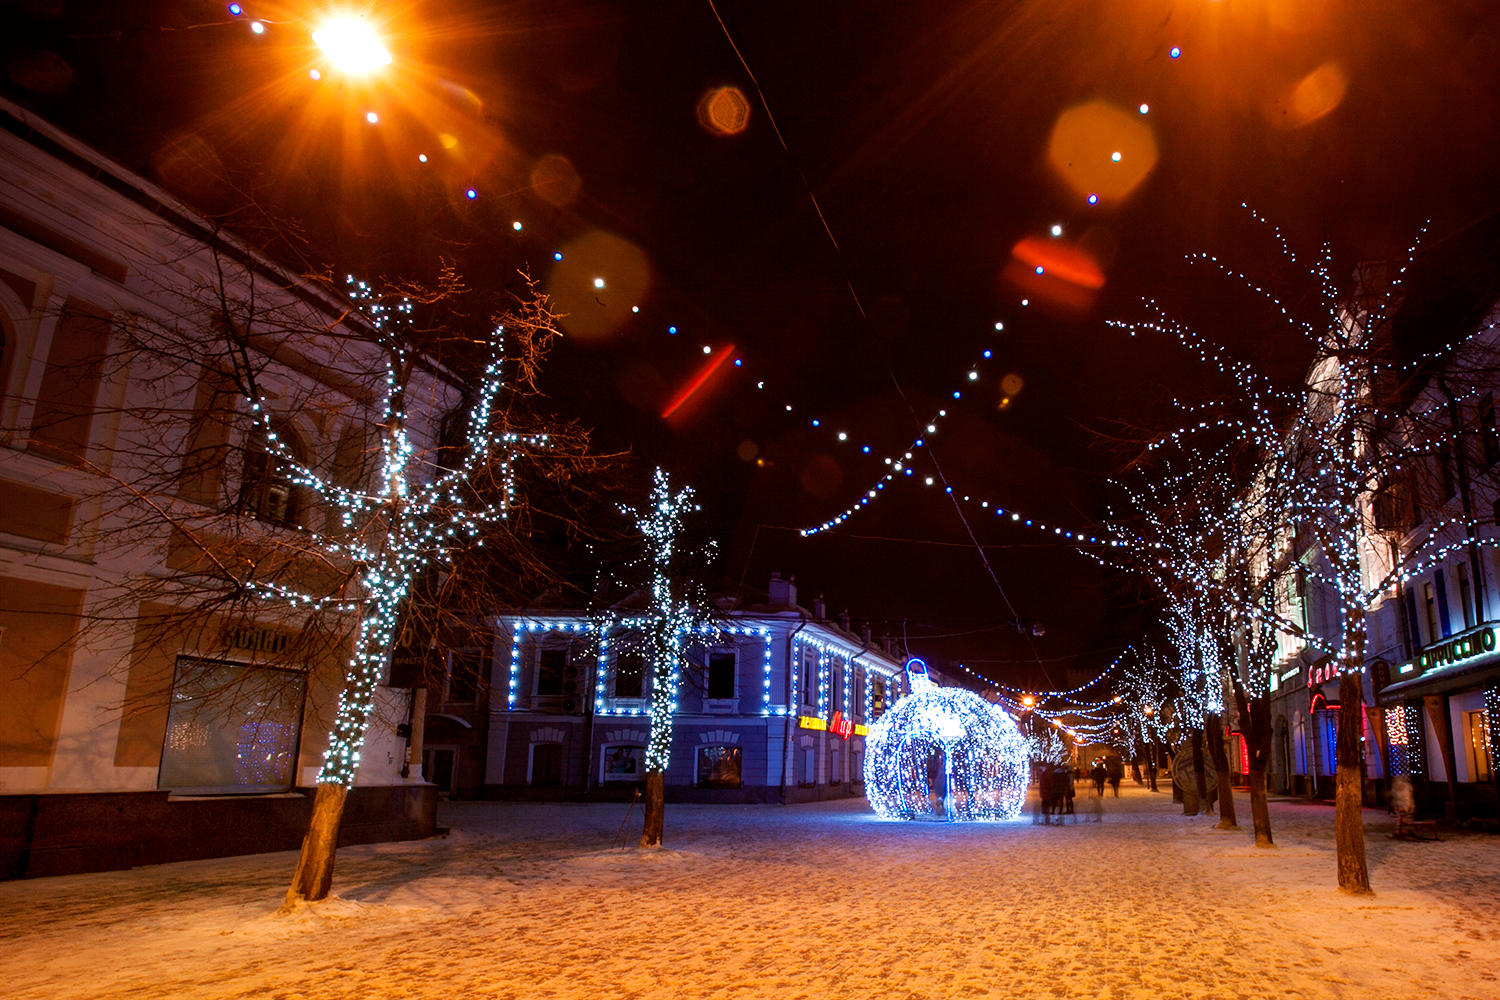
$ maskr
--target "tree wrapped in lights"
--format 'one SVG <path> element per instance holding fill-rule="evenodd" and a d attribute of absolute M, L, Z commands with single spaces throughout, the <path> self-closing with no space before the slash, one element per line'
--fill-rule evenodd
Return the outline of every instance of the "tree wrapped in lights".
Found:
<path fill-rule="evenodd" d="M 673 492 L 667 472 L 657 467 L 648 504 L 631 512 L 645 541 L 644 561 L 650 574 L 650 606 L 640 626 L 644 651 L 648 659 L 651 687 L 649 711 L 650 727 L 646 751 L 646 778 L 644 827 L 640 841 L 641 848 L 661 847 L 664 822 L 664 782 L 669 763 L 685 643 L 699 626 L 694 602 L 689 599 L 679 570 L 682 557 L 683 514 L 698 510 L 690 486 Z"/>
<path fill-rule="evenodd" d="M 287 471 L 294 485 L 311 491 L 338 514 L 338 529 L 312 539 L 328 561 L 348 568 L 347 585 L 338 593 L 311 593 L 277 582 L 250 580 L 244 585 L 266 599 L 314 609 L 339 608 L 359 613 L 353 656 L 346 671 L 324 762 L 319 772 L 312 819 L 284 905 L 325 898 L 331 885 L 339 827 L 348 790 L 353 786 L 377 688 L 387 668 L 399 614 L 419 573 L 451 567 L 456 554 L 470 543 L 482 545 L 484 531 L 509 516 L 515 463 L 525 455 L 544 452 L 550 444 L 547 433 L 523 434 L 506 429 L 495 405 L 505 388 L 502 326 L 495 329 L 490 346 L 494 357 L 484 369 L 467 415 L 467 429 L 456 464 L 433 475 L 417 464 L 418 452 L 409 426 L 408 389 L 419 355 L 413 328 L 413 302 L 402 295 L 389 301 L 350 277 L 350 298 L 370 322 L 385 362 L 384 395 L 378 487 L 370 493 L 340 485 L 301 462 L 272 426 L 270 406 L 246 371 L 250 411 L 271 458 Z M 526 356 L 544 346 L 528 338 Z M 493 479 L 491 490 L 475 488 L 486 477 Z"/>
<path fill-rule="evenodd" d="M 969 690 L 933 686 L 920 660 L 909 663 L 912 692 L 897 701 L 871 726 L 866 742 L 864 779 L 867 797 L 876 814 L 887 819 L 943 818 L 949 821 L 989 821 L 1013 819 L 1020 815 L 1028 781 L 1028 745 L 1011 716 Z"/>
<path fill-rule="evenodd" d="M 1256 478 L 1224 512 L 1224 519 L 1241 525 L 1241 544 L 1224 548 L 1223 583 L 1213 595 L 1237 613 L 1246 668 L 1236 681 L 1250 689 L 1236 694 L 1256 743 L 1264 745 L 1268 723 L 1253 706 L 1264 696 L 1277 652 L 1299 646 L 1319 652 L 1339 678 L 1335 831 L 1339 886 L 1349 892 L 1368 892 L 1362 824 L 1363 674 L 1372 608 L 1398 597 L 1394 587 L 1454 552 L 1468 555 L 1475 608 L 1484 604 L 1478 548 L 1494 541 L 1480 537 L 1466 476 L 1464 404 L 1477 400 L 1487 465 L 1500 458 L 1500 442 L 1486 427 L 1481 393 L 1493 390 L 1497 371 L 1495 325 L 1476 319 L 1493 311 L 1493 292 L 1464 317 L 1450 307 L 1433 324 L 1431 295 L 1450 294 L 1451 274 L 1493 243 L 1493 226 L 1459 238 L 1450 255 L 1433 257 L 1426 286 L 1410 292 L 1404 285 L 1414 254 L 1398 272 L 1362 266 L 1353 295 L 1341 295 L 1331 279 L 1331 255 L 1327 249 L 1309 270 L 1316 285 L 1316 316 L 1295 321 L 1286 305 L 1267 295 L 1271 311 L 1306 339 L 1312 356 L 1303 385 L 1280 388 L 1196 334 L 1167 320 L 1127 325 L 1136 332 L 1168 333 L 1229 376 L 1241 392 L 1235 416 L 1200 408 L 1200 419 L 1150 445 L 1182 447 L 1227 431 L 1249 447 Z M 1307 621 L 1305 600 L 1326 597 L 1327 621 Z M 1433 499 L 1423 535 L 1403 549 L 1428 497 Z M 1199 473 L 1223 461 L 1224 450 L 1200 449 Z"/>

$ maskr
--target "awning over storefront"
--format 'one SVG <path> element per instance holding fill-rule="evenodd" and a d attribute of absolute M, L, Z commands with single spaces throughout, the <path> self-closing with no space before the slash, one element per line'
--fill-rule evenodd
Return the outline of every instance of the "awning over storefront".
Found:
<path fill-rule="evenodd" d="M 1386 705 L 1405 699 L 1479 685 L 1493 678 L 1500 678 L 1500 651 L 1464 661 L 1430 669 L 1417 677 L 1392 684 L 1386 687 L 1377 694 L 1376 699 L 1379 704 Z"/>

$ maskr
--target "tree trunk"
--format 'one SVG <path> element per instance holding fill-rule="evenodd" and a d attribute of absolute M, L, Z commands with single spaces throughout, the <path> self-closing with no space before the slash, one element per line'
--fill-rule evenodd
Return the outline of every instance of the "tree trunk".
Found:
<path fill-rule="evenodd" d="M 643 832 L 638 845 L 641 848 L 656 848 L 661 846 L 663 837 L 664 817 L 664 772 L 659 770 L 647 770 L 644 800 L 644 821 Z"/>
<path fill-rule="evenodd" d="M 1250 795 L 1256 847 L 1274 847 L 1270 821 L 1267 796 L 1267 773 L 1271 752 L 1271 733 L 1268 698 L 1263 695 L 1249 702 L 1236 684 L 1236 694 L 1240 709 L 1242 736 L 1246 741 L 1249 760 Z"/>
<path fill-rule="evenodd" d="M 1202 729 L 1194 729 L 1191 735 L 1191 743 L 1193 754 L 1194 775 L 1197 812 L 1207 814 L 1212 812 L 1212 804 L 1209 800 L 1206 783 L 1204 752 L 1204 734 Z"/>
<path fill-rule="evenodd" d="M 1347 893 L 1370 893 L 1363 826 L 1363 766 L 1361 758 L 1362 717 L 1363 713 L 1361 675 L 1357 672 L 1345 670 L 1340 677 L 1340 708 L 1337 737 L 1337 771 L 1335 833 L 1339 887 Z"/>
<path fill-rule="evenodd" d="M 280 912 L 286 913 L 302 903 L 323 900 L 328 896 L 331 885 L 342 814 L 348 789 L 339 783 L 320 783 L 317 787 L 309 829 L 303 841 L 297 867 Z"/>
<path fill-rule="evenodd" d="M 1209 748 L 1213 761 L 1216 774 L 1218 800 L 1220 804 L 1220 820 L 1216 828 L 1226 830 L 1238 830 L 1237 817 L 1232 791 L 1232 780 L 1228 758 L 1224 745 L 1224 736 L 1220 716 L 1211 714 L 1207 718 Z"/>

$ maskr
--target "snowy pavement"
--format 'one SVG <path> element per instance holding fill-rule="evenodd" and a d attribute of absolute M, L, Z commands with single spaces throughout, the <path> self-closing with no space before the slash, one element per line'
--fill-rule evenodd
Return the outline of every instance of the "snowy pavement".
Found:
<path fill-rule="evenodd" d="M 288 917 L 275 916 L 295 856 L 284 853 L 0 884 L 0 995 L 16 1000 L 120 997 L 467 998 L 994 997 L 1215 998 L 1407 996 L 1500 999 L 1500 837 L 1446 834 L 1440 844 L 1396 842 L 1384 813 L 1365 812 L 1374 896 L 1346 897 L 1335 889 L 1329 806 L 1272 803 L 1278 848 L 1256 851 L 1248 832 L 1217 832 L 1213 817 L 1183 817 L 1169 798 L 1126 786 L 1121 799 L 1105 798 L 1097 825 L 1082 798 L 1078 825 L 890 823 L 875 820 L 861 800 L 788 807 L 668 806 L 666 850 L 653 854 L 608 850 L 626 807 L 614 805 L 455 803 L 442 807 L 449 839 L 348 849 L 340 853 L 333 899 Z"/>

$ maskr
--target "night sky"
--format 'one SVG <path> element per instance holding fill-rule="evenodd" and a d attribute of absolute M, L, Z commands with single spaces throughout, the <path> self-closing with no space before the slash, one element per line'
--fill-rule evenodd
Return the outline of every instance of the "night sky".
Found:
<path fill-rule="evenodd" d="M 641 492 L 655 463 L 698 490 L 726 580 L 762 590 L 772 569 L 796 574 L 804 606 L 815 596 L 936 659 L 963 661 L 997 678 L 1052 684 L 1107 663 L 1142 626 L 1137 584 L 1082 557 L 1060 539 L 995 519 L 979 499 L 1072 531 L 1098 524 L 1105 484 L 1143 433 L 1173 427 L 1172 399 L 1208 399 L 1224 387 L 1173 342 L 1130 339 L 1105 320 L 1139 317 L 1150 298 L 1281 380 L 1296 379 L 1308 349 L 1235 285 L 1184 255 L 1209 252 L 1302 310 L 1314 287 L 1241 204 L 1279 226 L 1305 265 L 1327 244 L 1339 283 L 1364 259 L 1401 259 L 1425 225 L 1436 240 L 1500 208 L 1500 13 L 1488 2 L 1262 0 L 721 2 L 645 2 L 389 3 L 362 7 L 395 61 L 359 81 L 336 71 L 309 38 L 332 7 L 247 1 L 238 18 L 218 3 L 105 4 L 28 0 L 4 4 L 5 92 L 304 267 L 430 280 L 445 257 L 490 301 L 528 269 L 570 314 L 543 382 L 555 409 L 595 428 L 599 449 L 630 448 Z M 799 536 L 854 504 L 920 436 L 930 442 L 877 501 L 827 535 Z M 953 486 L 994 571 L 992 580 L 942 484 Z M 999 624 L 1016 616 L 1045 622 L 1045 636 L 1024 636 Z M 667 419 L 661 415 L 716 358 L 723 362 Z M 949 411 L 935 435 L 923 429 L 940 408 Z"/>

